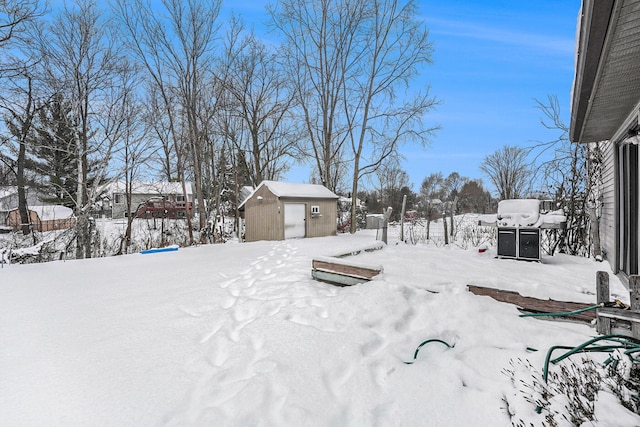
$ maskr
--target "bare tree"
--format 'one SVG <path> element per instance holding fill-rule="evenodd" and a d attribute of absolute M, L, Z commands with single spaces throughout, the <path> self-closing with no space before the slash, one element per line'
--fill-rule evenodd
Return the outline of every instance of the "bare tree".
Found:
<path fill-rule="evenodd" d="M 505 146 L 495 152 L 486 156 L 480 166 L 481 171 L 487 175 L 495 187 L 501 200 L 520 198 L 529 194 L 531 189 L 533 174 L 530 168 L 527 159 L 529 150 L 515 146 Z"/>
<path fill-rule="evenodd" d="M 434 129 L 423 126 L 423 115 L 437 104 L 426 88 L 422 94 L 419 89 L 409 99 L 399 96 L 399 89 L 406 87 L 422 66 L 430 62 L 432 47 L 422 23 L 418 20 L 415 3 L 411 0 L 403 4 L 398 0 L 379 0 L 368 2 L 353 0 L 325 0 L 314 2 L 299 0 L 287 0 L 270 9 L 274 26 L 285 36 L 285 61 L 292 76 L 297 100 L 306 128 L 306 135 L 321 182 L 334 191 L 341 177 L 336 173 L 346 169 L 339 165 L 346 163 L 351 170 L 352 217 L 355 214 L 358 185 L 361 178 L 376 171 L 386 158 L 397 155 L 400 144 L 407 140 L 425 143 Z M 356 221 L 351 220 L 351 232 L 355 231 Z"/>
<path fill-rule="evenodd" d="M 43 59 L 41 71 L 44 79 L 53 93 L 62 93 L 70 102 L 74 122 L 70 124 L 74 130 L 78 161 L 77 181 L 78 187 L 75 196 L 75 212 L 78 219 L 76 228 L 77 232 L 76 258 L 92 257 L 91 235 L 92 231 L 89 213 L 101 182 L 101 173 L 96 174 L 89 186 L 88 167 L 90 156 L 99 161 L 102 174 L 106 170 L 112 155 L 112 141 L 103 134 L 97 135 L 97 125 L 93 120 L 101 114 L 100 110 L 108 106 L 107 93 L 112 89 L 114 73 L 119 66 L 121 58 L 116 45 L 117 38 L 109 21 L 105 19 L 95 2 L 91 0 L 78 0 L 71 5 L 66 4 L 52 22 L 36 35 Z"/>
<path fill-rule="evenodd" d="M 428 38 L 428 32 L 418 17 L 415 3 L 411 0 L 404 4 L 397 0 L 372 0 L 364 3 L 363 18 L 358 27 L 359 42 L 356 46 L 359 51 L 353 62 L 354 68 L 353 81 L 347 81 L 344 87 L 344 113 L 348 123 L 350 145 L 353 155 L 352 192 L 353 198 L 351 215 L 355 218 L 355 199 L 361 178 L 377 170 L 386 158 L 396 155 L 400 144 L 408 140 L 425 145 L 437 127 L 426 127 L 422 118 L 437 104 L 436 98 L 430 97 L 428 87 L 403 101 L 399 96 L 398 89 L 407 87 L 423 66 L 431 63 L 432 45 Z M 350 231 L 356 232 L 356 223 L 352 220 Z"/>
<path fill-rule="evenodd" d="M 156 160 L 159 164 L 158 174 L 161 179 L 171 183 L 175 179 L 179 179 L 183 176 L 178 171 L 181 167 L 182 163 L 177 160 L 182 157 L 176 153 L 178 148 L 174 140 L 173 129 L 173 115 L 166 113 L 173 110 L 171 107 L 167 107 L 165 101 L 165 94 L 157 84 L 143 79 L 145 83 L 146 105 L 146 117 L 147 123 L 160 145 L 161 152 Z"/>
<path fill-rule="evenodd" d="M 0 141 L 0 162 L 14 175 L 18 193 L 18 207 L 21 219 L 23 233 L 27 235 L 31 231 L 29 226 L 30 220 L 27 209 L 26 190 L 27 148 L 33 129 L 33 122 L 39 108 L 34 89 L 33 62 L 38 59 L 30 57 L 28 46 L 30 39 L 26 35 L 29 29 L 44 13 L 41 2 L 37 0 L 0 0 L 0 83 L 6 83 L 7 96 L 3 96 L 0 102 L 5 114 L 5 122 L 9 131 Z M 14 152 L 2 153 L 7 150 Z"/>
<path fill-rule="evenodd" d="M 443 194 L 443 184 L 444 180 L 442 173 L 438 172 L 425 177 L 420 188 L 420 197 L 426 221 L 426 238 L 430 239 L 430 222 L 436 219 L 441 210 Z"/>
<path fill-rule="evenodd" d="M 213 68 L 212 52 L 217 31 L 217 21 L 221 1 L 179 0 L 162 0 L 164 13 L 160 13 L 141 0 L 130 1 L 118 0 L 117 7 L 119 17 L 130 35 L 129 46 L 139 60 L 145 67 L 155 85 L 166 121 L 158 133 L 170 136 L 174 145 L 178 171 L 186 198 L 185 176 L 186 156 L 189 154 L 198 206 L 200 230 L 206 226 L 206 214 L 202 179 L 206 151 L 204 145 L 209 141 L 204 117 L 198 112 L 208 109 L 203 103 L 211 101 L 206 97 L 212 93 L 206 86 L 214 80 L 208 75 Z M 191 221 L 187 215 L 191 242 L 193 240 Z"/>
<path fill-rule="evenodd" d="M 449 230 L 449 236 L 455 236 L 455 224 L 454 217 L 457 212 L 457 207 L 460 191 L 462 187 L 467 180 L 467 178 L 461 176 L 456 172 L 452 172 L 443 180 L 443 188 L 447 196 L 448 202 L 448 208 L 451 224 Z"/>
<path fill-rule="evenodd" d="M 541 124 L 547 129 L 558 132 L 557 138 L 549 141 L 537 143 L 532 149 L 537 155 L 536 159 L 543 159 L 546 152 L 553 152 L 553 158 L 540 162 L 540 168 L 545 192 L 549 194 L 564 211 L 567 219 L 567 228 L 559 232 L 554 230 L 550 232 L 560 235 L 558 239 L 553 239 L 554 245 L 549 249 L 552 254 L 556 246 L 561 246 L 561 250 L 565 251 L 573 255 L 585 255 L 589 253 L 589 232 L 592 223 L 597 225 L 597 218 L 590 218 L 590 211 L 595 216 L 595 209 L 598 205 L 598 173 L 592 173 L 600 164 L 602 155 L 599 142 L 590 145 L 570 142 L 568 138 L 569 128 L 563 121 L 560 106 L 556 95 L 548 95 L 546 102 L 536 101 L 536 106 L 543 114 Z M 594 251 L 599 253 L 599 247 L 595 246 Z M 595 243 L 599 239 L 594 238 Z"/>
<path fill-rule="evenodd" d="M 33 141 L 34 123 L 36 117 L 41 106 L 37 101 L 34 88 L 34 80 L 27 69 L 23 69 L 23 75 L 6 78 L 4 92 L 8 95 L 0 97 L 0 107 L 3 111 L 4 119 L 8 132 L 6 139 L 6 145 L 1 143 L 0 148 L 5 148 L 0 153 L 0 160 L 10 168 L 15 176 L 18 198 L 18 210 L 20 215 L 22 231 L 24 235 L 31 233 L 30 218 L 28 211 L 26 192 L 27 182 L 28 159 L 27 154 L 29 149 L 30 141 Z"/>
<path fill-rule="evenodd" d="M 300 116 L 304 125 L 304 137 L 309 145 L 301 148 L 303 153 L 309 152 L 322 184 L 335 191 L 342 177 L 340 173 L 346 170 L 339 165 L 344 161 L 344 146 L 348 133 L 342 110 L 344 100 L 345 86 L 355 71 L 353 62 L 357 43 L 357 29 L 362 21 L 365 2 L 358 0 L 320 0 L 316 1 L 294 0 L 283 0 L 275 6 L 269 6 L 272 24 L 284 37 L 282 51 L 287 72 L 290 76 Z"/>
<path fill-rule="evenodd" d="M 213 65 L 212 49 L 218 29 L 217 22 L 221 1 L 213 1 L 190 0 L 186 1 L 176 0 L 164 0 L 176 36 L 179 41 L 177 50 L 170 48 L 171 68 L 177 77 L 178 87 L 178 92 L 181 96 L 183 113 L 186 117 L 187 133 L 191 155 L 196 196 L 198 200 L 199 223 L 200 229 L 205 229 L 207 218 L 202 181 L 205 154 L 204 145 L 207 141 L 207 134 L 199 112 L 208 101 L 204 96 L 208 93 L 205 86 L 214 80 L 207 77 Z"/>
<path fill-rule="evenodd" d="M 394 158 L 388 158 L 376 171 L 374 175 L 377 181 L 377 189 L 383 209 L 389 207 L 393 207 L 392 218 L 400 220 L 401 211 L 402 197 L 410 185 L 410 181 L 408 173 L 402 169 L 398 160 Z"/>
<path fill-rule="evenodd" d="M 278 62 L 276 54 L 268 51 L 266 46 L 251 33 L 240 46 L 241 51 L 231 55 L 234 59 L 223 88 L 232 95 L 232 108 L 235 115 L 243 121 L 247 138 L 238 141 L 237 150 L 250 154 L 250 161 L 246 169 L 250 171 L 253 185 L 257 186 L 263 179 L 276 180 L 288 167 L 288 159 L 293 155 L 298 133 L 293 125 L 290 108 L 293 101 L 292 92 L 287 89 L 285 76 Z"/>
<path fill-rule="evenodd" d="M 137 206 L 132 205 L 132 197 L 134 190 L 134 183 L 144 175 L 150 163 L 158 148 L 150 137 L 150 128 L 149 121 L 146 117 L 152 109 L 145 107 L 136 89 L 140 81 L 138 71 L 135 66 L 124 60 L 117 76 L 118 83 L 108 95 L 111 101 L 108 103 L 109 107 L 99 119 L 105 135 L 114 147 L 114 158 L 121 169 L 116 176 L 125 178 L 122 182 L 124 189 L 125 215 L 127 219 L 127 226 L 119 247 L 117 254 L 127 253 L 131 244 L 132 226 Z"/>
<path fill-rule="evenodd" d="M 0 54 L 0 78 L 7 75 L 21 74 L 24 61 L 21 59 L 16 60 L 15 56 L 7 54 L 10 48 L 15 47 L 16 43 L 21 44 L 29 42 L 29 37 L 28 33 L 29 27 L 41 17 L 44 13 L 44 9 L 43 2 L 39 0 L 0 0 Z"/>

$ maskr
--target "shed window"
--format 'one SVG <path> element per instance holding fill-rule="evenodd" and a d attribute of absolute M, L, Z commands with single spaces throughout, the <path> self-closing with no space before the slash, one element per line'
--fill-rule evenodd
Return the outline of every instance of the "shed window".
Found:
<path fill-rule="evenodd" d="M 121 204 L 123 202 L 122 199 L 122 194 L 116 193 L 115 195 L 114 193 L 115 199 L 115 203 L 117 204 Z"/>
<path fill-rule="evenodd" d="M 320 207 L 317 205 L 312 205 L 311 208 L 311 213 L 312 217 L 319 217 L 320 215 Z"/>

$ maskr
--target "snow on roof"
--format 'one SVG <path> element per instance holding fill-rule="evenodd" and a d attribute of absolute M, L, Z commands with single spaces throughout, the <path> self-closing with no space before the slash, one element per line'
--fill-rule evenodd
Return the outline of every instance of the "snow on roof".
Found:
<path fill-rule="evenodd" d="M 36 212 L 40 220 L 44 220 L 65 219 L 73 217 L 73 210 L 67 207 L 58 205 L 48 205 L 44 206 L 28 206 L 29 210 Z"/>
<path fill-rule="evenodd" d="M 17 194 L 17 187 L 15 186 L 9 186 L 5 187 L 0 187 L 0 199 Z"/>
<path fill-rule="evenodd" d="M 271 181 L 264 181 L 257 187 L 266 186 L 274 194 L 279 197 L 317 198 L 324 198 L 337 199 L 340 197 L 322 185 L 316 184 L 290 183 Z"/>
<path fill-rule="evenodd" d="M 133 194 L 156 194 L 160 195 L 173 194 L 183 194 L 182 183 L 178 182 L 135 182 L 132 184 Z M 117 193 L 125 193 L 125 181 L 117 181 L 107 185 L 105 188 L 109 194 Z M 190 182 L 186 182 L 185 185 L 187 194 L 192 194 L 192 187 Z"/>
<path fill-rule="evenodd" d="M 268 188 L 272 193 L 278 197 L 295 198 L 329 199 L 337 199 L 340 197 L 322 185 L 316 184 L 290 183 L 264 180 L 239 206 L 241 209 L 249 199 L 263 186 Z"/>

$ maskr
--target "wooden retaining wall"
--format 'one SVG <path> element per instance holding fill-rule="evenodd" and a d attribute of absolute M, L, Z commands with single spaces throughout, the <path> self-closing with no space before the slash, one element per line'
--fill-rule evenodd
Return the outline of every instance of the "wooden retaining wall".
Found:
<path fill-rule="evenodd" d="M 320 256 L 316 257 L 312 260 L 312 277 L 316 280 L 331 284 L 338 286 L 350 286 L 369 281 L 383 271 L 383 267 L 379 265 L 360 263 L 351 259 L 344 259 L 364 252 L 382 249 L 384 245 L 381 241 L 375 244 L 331 257 Z"/>
<path fill-rule="evenodd" d="M 562 301 L 558 301 L 550 299 L 545 300 L 532 297 L 523 296 L 516 292 L 483 287 L 478 286 L 468 285 L 468 290 L 476 295 L 488 296 L 498 301 L 514 304 L 524 311 L 535 313 L 551 313 L 568 312 L 582 309 L 595 305 L 582 303 Z M 596 318 L 595 311 L 588 311 L 564 317 L 568 319 L 584 322 L 590 322 Z"/>

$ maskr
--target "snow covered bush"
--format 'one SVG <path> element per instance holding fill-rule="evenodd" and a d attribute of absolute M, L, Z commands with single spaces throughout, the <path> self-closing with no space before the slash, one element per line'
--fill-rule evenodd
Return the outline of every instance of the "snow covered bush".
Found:
<path fill-rule="evenodd" d="M 453 236 L 450 237 L 449 242 L 463 249 L 478 247 L 483 244 L 492 246 L 495 245 L 497 233 L 495 227 L 482 226 L 478 225 L 478 215 L 474 214 L 462 214 L 454 217 Z M 418 243 L 431 243 L 438 247 L 445 245 L 444 226 L 443 219 L 431 221 L 428 228 L 426 220 L 422 219 L 418 219 L 404 223 L 404 241 L 414 245 Z M 446 220 L 450 223 L 450 217 Z M 398 226 L 398 234 L 401 230 Z M 449 225 L 448 230 L 452 229 Z"/>
<path fill-rule="evenodd" d="M 515 362 L 510 361 L 510 367 L 503 370 L 518 393 L 503 397 L 506 411 L 511 419 L 513 427 L 535 426 L 531 423 L 523 421 L 523 417 L 528 420 L 533 409 L 541 418 L 539 426 L 548 427 L 593 425 L 598 421 L 598 416 L 606 416 L 608 410 L 599 408 L 599 404 L 606 408 L 609 396 L 615 396 L 619 404 L 633 412 L 639 413 L 638 397 L 640 372 L 635 362 L 632 370 L 619 353 L 614 353 L 604 366 L 587 357 L 583 357 L 579 363 L 569 360 L 557 366 L 557 369 L 549 371 L 547 381 L 543 381 L 543 375 L 526 360 L 519 359 Z M 522 406 L 522 400 L 528 404 L 528 408 Z"/>
<path fill-rule="evenodd" d="M 34 231 L 30 234 L 26 236 L 19 232 L 11 233 L 0 236 L 0 263 L 7 263 L 26 264 L 43 262 L 64 259 L 75 236 L 73 229 L 42 232 Z"/>
<path fill-rule="evenodd" d="M 451 240 L 458 246 L 463 249 L 466 249 L 478 247 L 482 245 L 494 245 L 496 241 L 496 234 L 497 230 L 495 227 L 483 226 L 478 225 L 478 215 L 471 214 L 456 216 L 455 219 L 454 235 Z"/>

